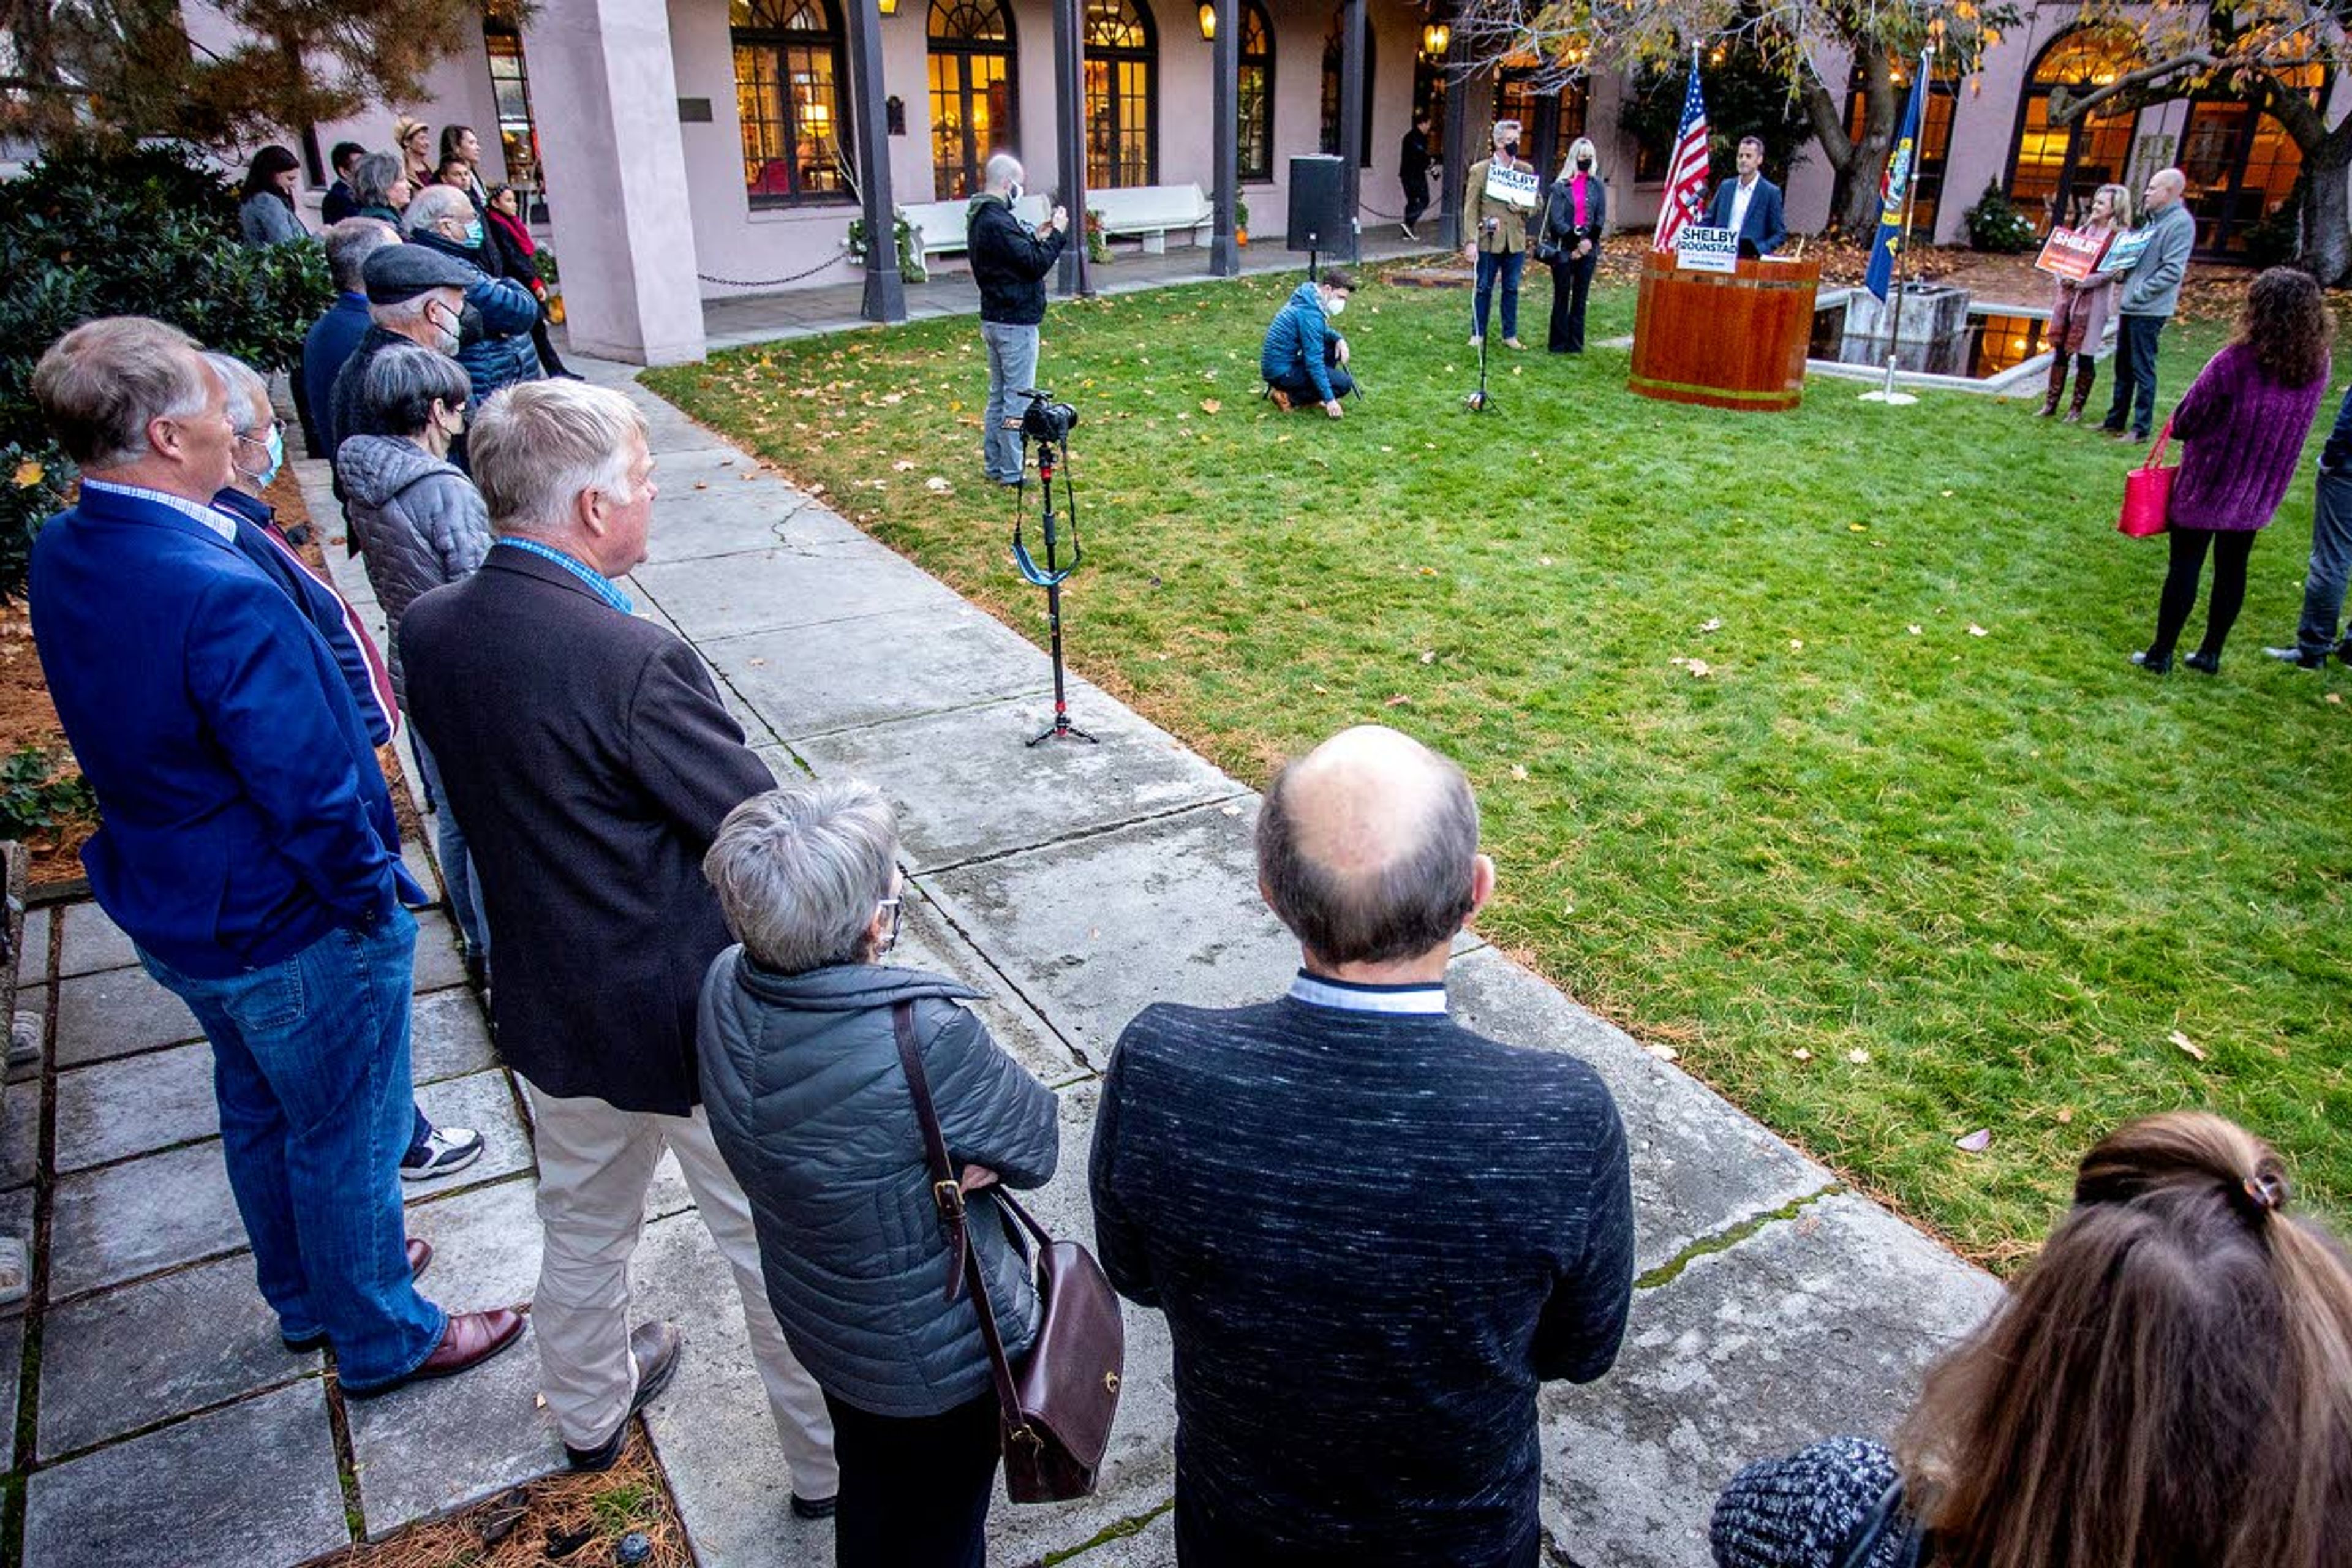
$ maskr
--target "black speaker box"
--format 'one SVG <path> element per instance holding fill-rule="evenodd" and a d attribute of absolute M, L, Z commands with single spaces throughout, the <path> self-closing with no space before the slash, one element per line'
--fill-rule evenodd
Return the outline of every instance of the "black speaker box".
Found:
<path fill-rule="evenodd" d="M 1289 251 L 1345 251 L 1349 232 L 1349 215 L 1346 210 L 1343 160 L 1337 155 L 1294 155 L 1288 162 L 1288 215 L 1286 243 Z"/>

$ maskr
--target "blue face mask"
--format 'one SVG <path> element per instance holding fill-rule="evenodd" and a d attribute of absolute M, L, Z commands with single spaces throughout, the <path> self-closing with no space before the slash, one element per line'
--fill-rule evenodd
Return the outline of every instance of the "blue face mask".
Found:
<path fill-rule="evenodd" d="M 247 471 L 257 487 L 266 489 L 282 469 L 285 454 L 281 431 L 274 424 L 264 445 L 268 458 L 268 467 L 257 475 Z M 244 437 L 245 441 L 250 444 L 251 437 Z"/>
<path fill-rule="evenodd" d="M 480 248 L 484 239 L 484 228 L 480 220 L 477 219 L 468 222 L 466 228 L 466 245 L 470 248 Z"/>

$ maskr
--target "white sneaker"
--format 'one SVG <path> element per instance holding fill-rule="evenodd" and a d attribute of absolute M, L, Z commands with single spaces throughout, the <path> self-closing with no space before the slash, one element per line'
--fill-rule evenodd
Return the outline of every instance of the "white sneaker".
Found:
<path fill-rule="evenodd" d="M 463 1169 L 478 1160 L 485 1150 L 485 1141 L 478 1131 L 464 1128 L 440 1127 L 429 1131 L 423 1152 L 404 1155 L 398 1170 L 403 1181 L 418 1182 L 432 1180 Z"/>
<path fill-rule="evenodd" d="M 1409 241 L 1419 243 L 1419 237 L 1410 224 L 1401 224 L 1401 229 L 1402 237 Z"/>

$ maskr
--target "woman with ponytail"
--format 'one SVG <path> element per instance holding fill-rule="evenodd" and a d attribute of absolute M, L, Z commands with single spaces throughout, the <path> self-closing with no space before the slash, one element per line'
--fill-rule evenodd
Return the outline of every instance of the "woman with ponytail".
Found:
<path fill-rule="evenodd" d="M 2352 1563 L 2352 1275 L 2333 1237 L 2287 1210 L 2292 1187 L 2276 1152 L 2235 1124 L 2207 1113 L 2159 1114 L 2119 1128 L 2083 1160 L 2072 1208 L 2001 1310 L 1933 1368 L 1892 1452 L 1863 1438 L 1839 1437 L 1744 1469 L 1717 1503 L 1710 1538 L 1720 1568 L 2338 1568 Z"/>

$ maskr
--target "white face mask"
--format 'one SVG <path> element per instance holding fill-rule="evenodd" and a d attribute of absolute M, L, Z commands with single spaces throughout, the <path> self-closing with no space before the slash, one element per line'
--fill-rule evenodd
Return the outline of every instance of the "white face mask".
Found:
<path fill-rule="evenodd" d="M 1325 302 L 1325 309 L 1328 316 L 1335 317 L 1343 313 L 1348 302 L 1348 298 L 1342 294 L 1328 297 Z"/>

